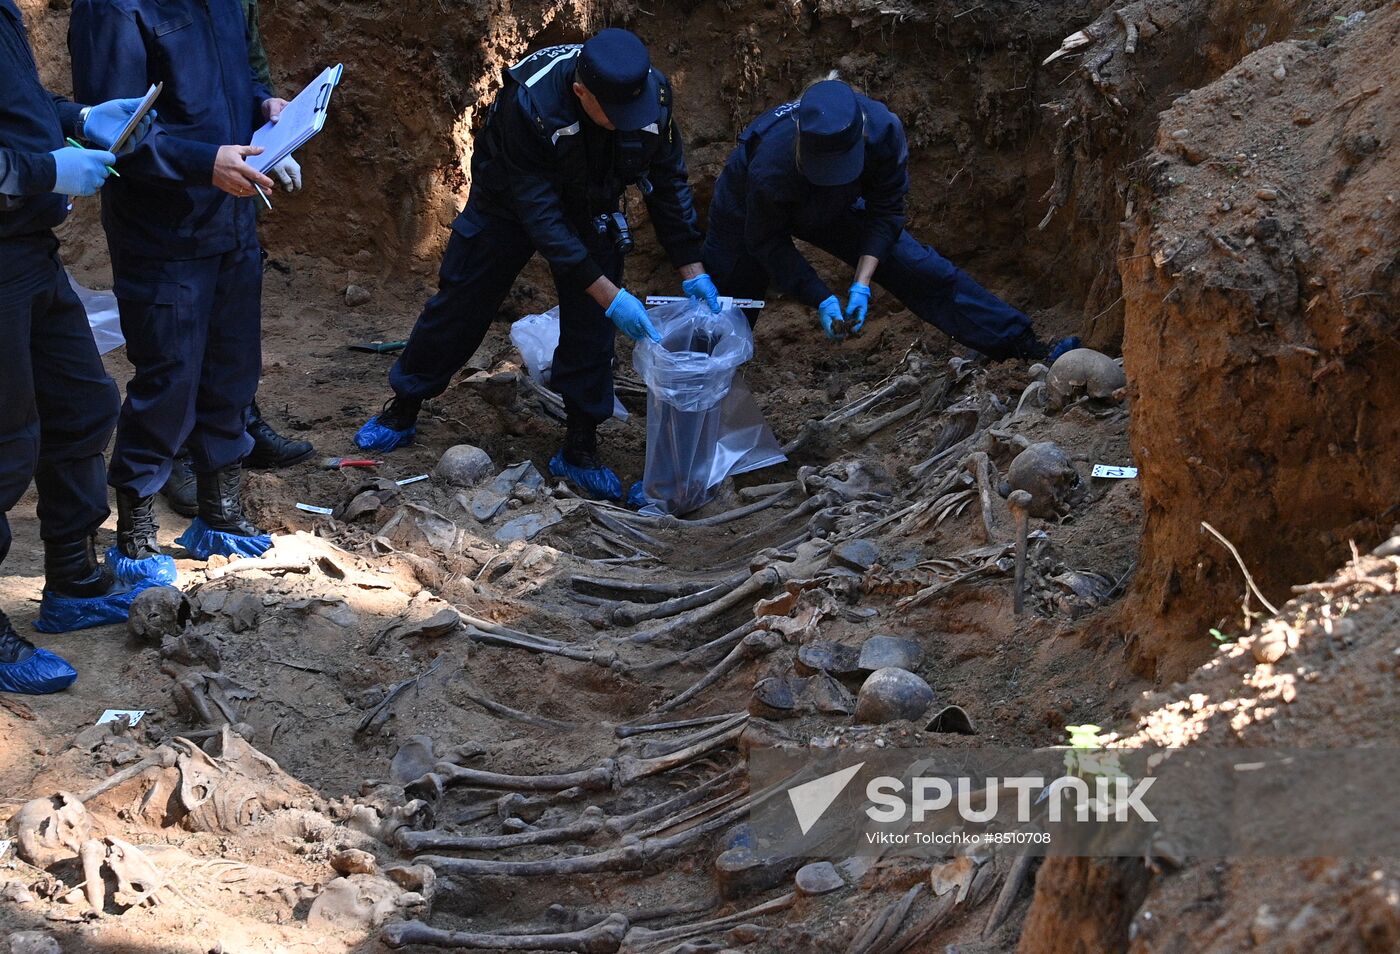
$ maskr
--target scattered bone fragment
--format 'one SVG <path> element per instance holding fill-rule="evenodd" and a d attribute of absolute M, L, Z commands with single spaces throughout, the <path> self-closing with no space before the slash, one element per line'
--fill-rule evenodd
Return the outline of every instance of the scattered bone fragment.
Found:
<path fill-rule="evenodd" d="M 968 735 L 976 734 L 976 728 L 970 716 L 962 707 L 955 705 L 949 705 L 935 713 L 926 727 L 926 731 L 941 733 L 950 733 Z"/>
<path fill-rule="evenodd" d="M 790 892 L 740 912 L 707 920 L 658 929 L 634 927 L 627 933 L 627 943 L 630 950 L 646 951 L 694 937 L 737 926 L 758 917 L 787 910 L 795 905 L 797 898 L 796 892 Z"/>
<path fill-rule="evenodd" d="M 330 881 L 311 905 L 307 915 L 308 926 L 338 931 L 366 930 L 380 926 L 395 917 L 401 917 L 425 903 L 421 895 L 405 891 L 385 877 L 366 874 L 353 874 Z"/>
<path fill-rule="evenodd" d="M 414 735 L 400 747 L 392 759 L 390 771 L 394 779 L 402 783 L 411 782 L 429 772 L 438 760 L 434 753 L 434 743 L 431 737 L 424 735 Z"/>
<path fill-rule="evenodd" d="M 981 506 L 981 514 L 985 541 L 991 543 L 996 537 L 996 526 L 995 517 L 992 507 L 992 479 L 993 469 L 989 457 L 985 452 L 977 451 L 968 456 L 964 464 L 965 469 L 974 477 Z"/>
<path fill-rule="evenodd" d="M 330 865 L 340 875 L 362 874 L 374 874 L 379 870 L 375 857 L 368 852 L 359 849 L 349 848 L 336 852 L 329 860 Z"/>
<path fill-rule="evenodd" d="M 900 720 L 916 720 L 923 716 L 933 701 L 933 693 L 927 682 L 912 672 L 896 668 L 885 668 L 872 673 L 862 686 L 857 698 L 855 717 L 857 723 L 885 723 Z"/>
<path fill-rule="evenodd" d="M 1011 492 L 1007 499 L 1008 507 L 1013 515 L 1016 542 L 1014 584 L 1014 613 L 1019 616 L 1024 612 L 1025 584 L 1025 573 L 1027 560 L 1029 512 L 1034 500 L 1031 493 L 1023 489 L 1018 489 Z"/>
<path fill-rule="evenodd" d="M 415 945 L 459 949 L 571 952 L 578 954 L 613 954 L 620 949 L 629 926 L 628 918 L 620 914 L 613 914 L 590 927 L 575 931 L 551 934 L 489 934 L 435 929 L 419 921 L 395 922 L 384 928 L 381 936 L 387 947 L 397 948 Z"/>
<path fill-rule="evenodd" d="M 89 906 L 99 917 L 104 913 L 105 903 L 105 885 L 102 874 L 102 868 L 107 852 L 106 846 L 98 839 L 92 838 L 83 842 L 79 854 L 84 878 L 83 892 Z"/>
<path fill-rule="evenodd" d="M 893 667 L 912 671 L 918 668 L 923 659 L 923 648 L 913 640 L 889 635 L 877 634 L 867 639 L 860 647 L 856 667 L 863 672 L 873 672 L 880 669 Z"/>
<path fill-rule="evenodd" d="M 800 896 L 809 897 L 825 895 L 846 887 L 846 882 L 831 862 L 823 861 L 806 864 L 797 871 L 794 882 L 795 889 Z"/>
<path fill-rule="evenodd" d="M 499 851 L 522 846 L 585 840 L 603 829 L 604 819 L 602 809 L 591 805 L 584 810 L 579 820 L 571 824 L 553 828 L 532 830 L 502 835 L 458 835 L 438 830 L 426 831 L 399 831 L 398 844 L 406 851 L 415 852 L 452 850 L 461 851 Z"/>

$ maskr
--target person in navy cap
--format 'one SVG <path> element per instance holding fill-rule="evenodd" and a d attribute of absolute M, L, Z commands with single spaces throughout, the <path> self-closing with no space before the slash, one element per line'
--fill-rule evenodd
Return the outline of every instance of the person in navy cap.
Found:
<path fill-rule="evenodd" d="M 42 85 L 20 12 L 12 0 L 0 0 L 0 251 L 0 429 L 0 563 L 10 551 L 12 536 L 6 516 L 34 481 L 38 496 L 37 515 L 43 545 L 45 578 L 36 629 L 53 633 L 125 620 L 136 589 L 116 581 L 110 567 L 99 562 L 93 535 L 109 515 L 103 454 L 117 420 L 119 390 L 104 370 L 86 315 L 59 258 L 54 228 L 66 219 L 73 196 L 92 196 L 102 186 L 118 157 L 110 150 L 137 110 L 139 99 L 112 99 L 87 107 L 47 92 Z M 77 673 L 65 660 L 21 637 L 0 611 L 0 691 L 36 694 L 58 691 L 72 684 Z M 123 154 L 147 138 L 151 121 L 143 119 L 122 149 Z M 64 144 L 67 137 L 84 140 L 91 148 Z"/>
<path fill-rule="evenodd" d="M 736 297 L 762 297 L 771 283 L 816 310 L 826 335 L 838 340 L 861 330 L 866 318 L 874 279 L 915 313 L 959 342 L 997 360 L 1016 357 L 1044 359 L 1078 344 L 1074 338 L 1050 348 L 1036 337 L 1028 317 L 980 286 L 974 279 L 904 230 L 908 145 L 901 121 L 885 106 L 835 79 L 811 85 L 799 101 L 786 103 L 759 116 L 743 131 L 715 187 L 703 260 L 721 287 Z M 795 245 L 796 237 L 847 261 L 856 271 L 844 307 Z"/>
<path fill-rule="evenodd" d="M 613 325 L 633 339 L 658 338 L 641 301 L 622 287 L 623 256 L 631 243 L 618 205 L 628 185 L 639 187 L 661 246 L 681 275 L 684 292 L 718 312 L 718 291 L 701 266 L 701 240 L 668 80 L 652 66 L 644 44 L 629 31 L 607 28 L 584 43 L 548 47 L 506 70 L 503 85 L 474 144 L 470 198 L 454 223 L 440 271 L 438 293 L 427 303 L 388 378 L 395 396 L 359 430 L 355 441 L 362 449 L 385 452 L 412 441 L 421 403 L 444 392 L 451 378 L 478 348 L 519 272 L 537 251 L 553 271 L 560 312 L 560 339 L 552 361 L 550 386 L 563 396 L 567 419 L 563 446 L 549 462 L 550 470 L 592 496 L 621 500 L 622 483 L 597 457 L 596 428 L 613 414 Z"/>

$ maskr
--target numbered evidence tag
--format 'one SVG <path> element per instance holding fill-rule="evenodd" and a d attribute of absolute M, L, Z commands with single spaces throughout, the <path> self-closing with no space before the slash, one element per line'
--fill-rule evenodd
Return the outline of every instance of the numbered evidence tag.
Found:
<path fill-rule="evenodd" d="M 95 724 L 99 725 L 112 722 L 123 716 L 127 717 L 130 726 L 138 725 L 146 713 L 146 710 L 112 709 L 107 709 Z"/>
<path fill-rule="evenodd" d="M 1113 466 L 1102 464 L 1095 464 L 1092 469 L 1091 478 L 1106 478 L 1129 479 L 1138 477 L 1138 468 L 1127 466 Z"/>

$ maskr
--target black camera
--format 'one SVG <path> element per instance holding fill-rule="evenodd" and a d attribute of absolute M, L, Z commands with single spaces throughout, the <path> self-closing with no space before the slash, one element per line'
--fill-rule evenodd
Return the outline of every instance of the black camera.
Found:
<path fill-rule="evenodd" d="M 594 226 L 599 236 L 611 240 L 617 253 L 623 256 L 627 255 L 633 250 L 634 246 L 627 220 L 623 213 L 619 211 L 600 214 L 593 219 Z"/>

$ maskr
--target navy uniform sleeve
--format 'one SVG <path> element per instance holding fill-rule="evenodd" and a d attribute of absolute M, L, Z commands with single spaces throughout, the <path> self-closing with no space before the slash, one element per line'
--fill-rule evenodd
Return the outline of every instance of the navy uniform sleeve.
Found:
<path fill-rule="evenodd" d="M 53 190 L 56 177 L 55 161 L 49 153 L 43 152 L 34 153 L 0 147 L 0 196 L 19 197 L 49 193 Z M 50 94 L 59 117 L 64 136 L 80 137 L 81 133 L 79 118 L 82 106 L 56 94 Z"/>
<path fill-rule="evenodd" d="M 50 94 L 59 117 L 64 137 L 83 138 L 80 117 L 82 106 L 58 94 Z"/>
<path fill-rule="evenodd" d="M 810 307 L 815 307 L 833 294 L 811 265 L 795 246 L 792 239 L 791 215 L 759 180 L 751 179 L 748 194 L 745 227 L 745 242 L 751 252 L 763 263 L 775 285 L 784 292 L 794 296 Z"/>
<path fill-rule="evenodd" d="M 56 170 L 54 158 L 46 153 L 32 153 L 0 147 L 0 197 L 19 197 L 43 194 L 53 191 L 56 177 Z M 0 208 L 9 207 L 7 203 Z"/>
<path fill-rule="evenodd" d="M 75 0 L 70 20 L 69 39 L 75 94 L 80 101 L 100 103 L 110 99 L 142 97 L 148 89 L 146 51 L 141 31 L 132 14 L 111 0 Z M 150 134 L 133 150 L 118 160 L 119 171 L 125 176 L 170 182 L 188 186 L 208 185 L 212 182 L 214 162 L 220 145 L 171 137 L 160 126 L 158 118 Z"/>
<path fill-rule="evenodd" d="M 702 240 L 685 162 L 683 141 L 674 117 L 670 116 L 661 144 L 650 168 L 649 178 L 653 188 L 645 200 L 658 239 L 674 267 L 678 268 L 701 261 Z"/>
<path fill-rule="evenodd" d="M 511 201 L 518 219 L 536 247 L 560 281 L 576 288 L 587 288 L 604 274 L 581 239 L 566 220 L 560 195 L 549 176 L 553 166 L 553 156 L 546 141 L 533 123 L 521 93 L 517 89 L 517 99 L 501 103 L 495 120 L 501 124 L 494 137 L 494 144 L 506 169 Z"/>
<path fill-rule="evenodd" d="M 907 141 L 899 118 L 889 113 L 890 123 L 869 149 L 871 156 L 862 179 L 862 191 L 865 202 L 863 216 L 865 231 L 860 240 L 860 253 L 884 261 L 905 225 L 905 198 L 909 189 Z"/>

